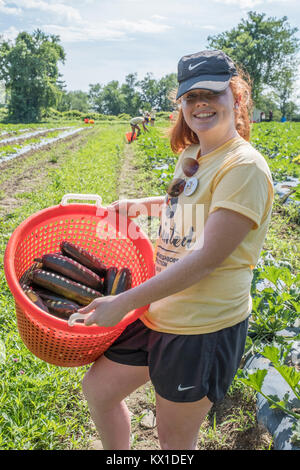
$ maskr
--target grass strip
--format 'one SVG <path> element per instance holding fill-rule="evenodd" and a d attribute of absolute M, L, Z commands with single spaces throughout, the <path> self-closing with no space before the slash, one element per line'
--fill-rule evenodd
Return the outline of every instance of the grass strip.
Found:
<path fill-rule="evenodd" d="M 32 192 L 27 193 L 21 206 L 0 219 L 0 261 L 1 265 L 0 276 L 0 344 L 1 348 L 0 363 L 1 384 L 0 389 L 0 449 L 5 450 L 11 449 L 18 450 L 82 449 L 87 448 L 89 436 L 94 432 L 85 401 L 81 399 L 81 380 L 87 366 L 75 368 L 64 368 L 48 364 L 35 357 L 23 344 L 18 334 L 14 309 L 14 301 L 6 283 L 3 268 L 3 258 L 6 245 L 13 230 L 28 216 L 42 209 L 59 203 L 65 193 L 96 193 L 101 195 L 105 204 L 117 198 L 118 176 L 122 159 L 125 127 L 121 125 L 111 128 L 106 125 L 95 127 L 87 140 L 75 150 L 63 142 L 52 147 L 58 156 L 58 166 L 53 170 L 50 165 L 44 168 L 43 177 Z M 34 157 L 42 165 L 52 157 L 50 152 L 35 153 Z"/>

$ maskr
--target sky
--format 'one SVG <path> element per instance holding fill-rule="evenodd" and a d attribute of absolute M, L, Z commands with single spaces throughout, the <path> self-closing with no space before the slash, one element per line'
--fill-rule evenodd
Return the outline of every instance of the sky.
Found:
<path fill-rule="evenodd" d="M 207 37 L 232 29 L 251 11 L 265 13 L 267 17 L 281 18 L 285 16 L 292 27 L 300 27 L 300 0 L 71 0 L 0 0 L 0 37 L 13 40 L 21 30 L 31 33 L 38 28 L 46 33 L 58 35 L 66 54 L 65 64 L 59 67 L 67 91 L 76 90 L 89 91 L 89 84 L 99 83 L 104 85 L 113 80 L 118 80 L 121 85 L 129 73 L 137 73 L 137 79 L 143 79 L 147 73 L 152 73 L 155 79 L 159 79 L 169 73 L 177 72 L 177 61 L 184 55 L 201 51 L 208 47 Z M 300 30 L 296 36 L 300 37 Z"/>

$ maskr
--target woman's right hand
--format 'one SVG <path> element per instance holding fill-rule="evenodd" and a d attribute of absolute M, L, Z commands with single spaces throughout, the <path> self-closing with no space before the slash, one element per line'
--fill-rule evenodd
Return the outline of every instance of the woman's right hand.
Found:
<path fill-rule="evenodd" d="M 149 216 L 155 216 L 159 217 L 161 207 L 164 201 L 164 196 L 154 196 L 154 197 L 131 199 L 124 199 L 116 201 L 107 206 L 108 210 L 116 211 L 126 216 L 133 218 L 140 216 L 138 215 Z"/>
<path fill-rule="evenodd" d="M 145 207 L 145 211 L 147 211 L 146 207 L 143 203 L 143 199 L 121 199 L 123 200 L 119 200 L 115 201 L 108 206 L 107 205 L 107 210 L 116 211 L 123 215 L 133 218 L 135 218 L 142 214 L 143 210 L 143 206 Z"/>

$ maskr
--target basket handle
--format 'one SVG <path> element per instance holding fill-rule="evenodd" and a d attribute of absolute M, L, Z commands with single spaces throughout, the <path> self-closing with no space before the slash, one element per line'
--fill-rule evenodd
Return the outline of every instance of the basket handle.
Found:
<path fill-rule="evenodd" d="M 70 194 L 66 194 L 63 196 L 60 204 L 63 206 L 65 206 L 68 204 L 68 200 L 70 199 L 85 200 L 83 201 L 90 200 L 95 200 L 97 208 L 100 208 L 102 205 L 102 197 L 96 194 L 86 194 L 68 193 Z"/>
<path fill-rule="evenodd" d="M 69 317 L 68 321 L 68 325 L 70 326 L 74 326 L 75 322 L 79 319 L 83 319 L 87 318 L 87 316 L 86 314 L 82 314 L 78 312 L 75 312 Z"/>

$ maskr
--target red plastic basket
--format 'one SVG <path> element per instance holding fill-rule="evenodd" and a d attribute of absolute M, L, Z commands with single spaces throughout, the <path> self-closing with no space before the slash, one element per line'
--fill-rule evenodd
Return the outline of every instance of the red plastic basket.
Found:
<path fill-rule="evenodd" d="M 150 278 L 154 273 L 153 251 L 152 244 L 140 228 L 131 220 L 126 217 L 118 215 L 117 220 L 111 222 L 106 209 L 100 207 L 101 197 L 96 195 L 65 195 L 61 204 L 39 211 L 22 222 L 13 233 L 6 248 L 4 259 L 4 267 L 6 279 L 15 301 L 18 330 L 25 345 L 37 357 L 51 364 L 68 367 L 85 365 L 95 361 L 115 340 L 130 323 L 134 321 L 147 309 L 148 305 L 130 312 L 114 327 L 87 326 L 77 323 L 70 327 L 67 322 L 45 312 L 32 303 L 20 287 L 19 280 L 22 275 L 32 264 L 35 258 L 47 253 L 59 251 L 61 240 L 67 240 L 77 244 L 99 257 L 107 266 L 128 267 L 132 270 L 132 287 L 136 286 Z M 69 198 L 96 199 L 99 204 L 67 203 Z"/>
<path fill-rule="evenodd" d="M 129 143 L 133 140 L 135 140 L 137 139 L 137 135 L 135 134 L 133 135 L 133 139 L 132 138 L 132 132 L 129 132 L 125 134 L 126 136 L 127 142 Z"/>

